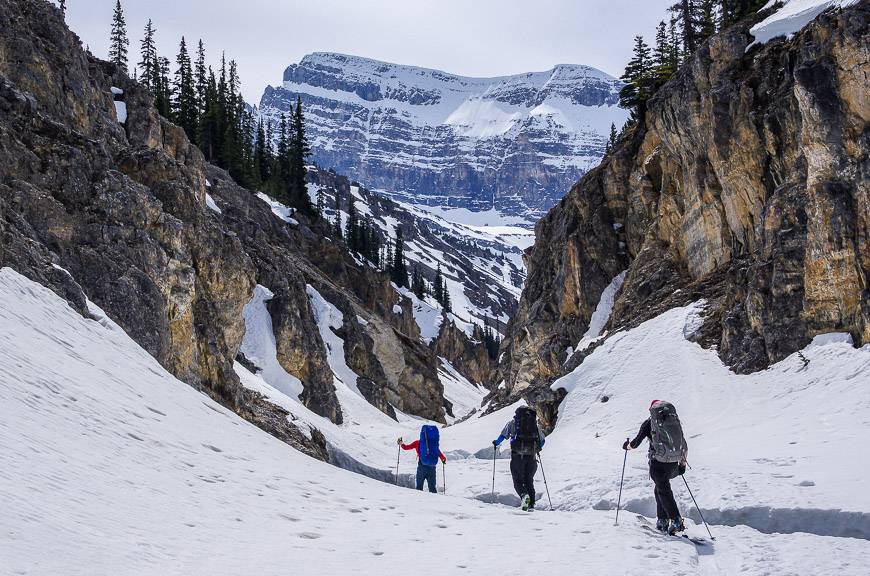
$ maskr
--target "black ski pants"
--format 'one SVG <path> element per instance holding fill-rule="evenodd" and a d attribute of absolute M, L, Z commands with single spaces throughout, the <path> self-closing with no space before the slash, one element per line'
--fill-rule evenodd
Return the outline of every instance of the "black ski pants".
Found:
<path fill-rule="evenodd" d="M 537 461 L 535 455 L 523 455 L 512 452 L 510 468 L 515 490 L 521 498 L 525 495 L 530 496 L 530 505 L 534 506 L 536 493 L 534 486 L 534 478 L 537 468 Z"/>
<path fill-rule="evenodd" d="M 650 476 L 655 485 L 654 492 L 657 509 L 657 518 L 662 520 L 679 519 L 680 515 L 671 487 L 670 480 L 679 476 L 679 467 L 678 463 L 663 463 L 651 458 L 650 463 Z"/>

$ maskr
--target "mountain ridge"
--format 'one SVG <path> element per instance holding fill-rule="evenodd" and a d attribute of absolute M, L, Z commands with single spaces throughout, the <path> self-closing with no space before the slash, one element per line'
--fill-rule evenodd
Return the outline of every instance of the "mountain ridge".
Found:
<path fill-rule="evenodd" d="M 258 112 L 275 126 L 300 97 L 306 111 L 314 161 L 359 181 L 369 188 L 412 203 L 461 207 L 476 210 L 496 209 L 506 214 L 525 216 L 531 222 L 556 203 L 580 176 L 600 161 L 611 124 L 622 125 L 628 114 L 617 106 L 620 81 L 599 70 L 585 65 L 559 64 L 546 71 L 482 78 L 468 77 L 430 69 L 329 52 L 316 52 L 285 68 L 282 86 L 266 88 Z"/>

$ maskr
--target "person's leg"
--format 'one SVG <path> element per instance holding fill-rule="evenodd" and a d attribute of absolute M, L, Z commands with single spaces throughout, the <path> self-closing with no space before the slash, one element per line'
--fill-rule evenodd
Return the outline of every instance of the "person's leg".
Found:
<path fill-rule="evenodd" d="M 427 480 L 430 493 L 437 493 L 437 466 L 426 466 L 427 472 Z"/>
<path fill-rule="evenodd" d="M 526 486 L 527 492 L 530 497 L 530 507 L 534 507 L 536 499 L 536 493 L 534 483 L 534 478 L 537 468 L 537 461 L 535 455 L 531 455 L 526 457 L 527 462 L 525 468 Z"/>
<path fill-rule="evenodd" d="M 657 502 L 663 510 L 666 519 L 675 520 L 680 517 L 677 505 L 674 498 L 670 482 L 678 464 L 662 463 L 652 460 L 650 466 L 650 474 L 655 484 L 655 491 L 657 498 Z"/>
<path fill-rule="evenodd" d="M 511 459 L 510 468 L 515 490 L 518 496 L 521 498 L 526 494 L 525 487 L 523 465 L 522 457 L 516 454 L 512 454 Z"/>
<path fill-rule="evenodd" d="M 668 520 L 667 514 L 662 504 L 661 497 L 659 491 L 656 486 L 654 489 L 654 495 L 656 503 L 656 515 L 658 520 L 664 521 Z"/>
<path fill-rule="evenodd" d="M 422 491 L 423 489 L 424 476 L 424 472 L 422 463 L 418 463 L 416 478 L 416 489 Z"/>

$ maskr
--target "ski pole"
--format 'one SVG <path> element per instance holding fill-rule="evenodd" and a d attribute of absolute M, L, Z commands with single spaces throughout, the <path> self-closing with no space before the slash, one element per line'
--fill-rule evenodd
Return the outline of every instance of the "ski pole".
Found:
<path fill-rule="evenodd" d="M 443 460 L 442 462 L 442 466 L 443 482 L 443 493 L 446 494 L 446 464 Z"/>
<path fill-rule="evenodd" d="M 549 492 L 548 485 L 545 472 L 540 453 L 538 453 L 538 460 L 540 464 L 543 478 L 545 485 L 546 492 L 548 497 L 549 506 L 550 510 L 553 510 L 552 503 Z"/>
<path fill-rule="evenodd" d="M 494 493 L 495 483 L 496 461 L 496 456 L 497 448 L 495 444 L 493 446 L 493 472 L 492 487 L 491 498 L 493 503 L 495 503 L 495 498 Z"/>
<path fill-rule="evenodd" d="M 399 485 L 399 465 L 401 450 L 401 446 L 399 446 L 397 452 L 396 476 L 396 485 Z"/>
<path fill-rule="evenodd" d="M 618 518 L 621 502 L 621 496 L 623 488 L 624 476 L 627 458 L 627 454 L 628 450 L 626 449 L 624 452 L 624 459 L 620 483 L 620 487 L 618 501 L 617 505 L 616 514 L 615 526 L 618 525 Z M 627 437 L 626 442 L 631 441 Z"/>
<path fill-rule="evenodd" d="M 684 482 L 690 495 L 701 518 L 710 536 L 711 540 L 715 540 L 715 538 L 710 531 L 709 526 L 705 520 L 702 513 L 700 508 L 697 503 L 693 494 L 685 478 L 685 475 L 683 475 Z"/>

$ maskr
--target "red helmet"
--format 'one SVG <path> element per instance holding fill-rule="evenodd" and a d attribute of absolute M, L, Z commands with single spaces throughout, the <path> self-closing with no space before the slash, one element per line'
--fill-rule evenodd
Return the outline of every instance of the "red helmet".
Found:
<path fill-rule="evenodd" d="M 655 404 L 660 401 L 658 400 L 653 400 L 650 405 L 650 408 Z"/>

